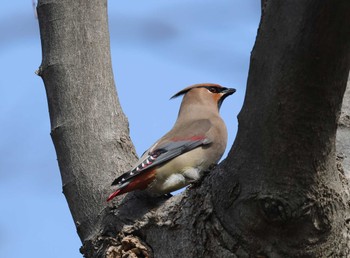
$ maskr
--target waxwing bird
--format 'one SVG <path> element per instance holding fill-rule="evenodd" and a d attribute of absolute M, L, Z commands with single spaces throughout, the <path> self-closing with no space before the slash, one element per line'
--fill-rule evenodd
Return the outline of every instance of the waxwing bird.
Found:
<path fill-rule="evenodd" d="M 225 150 L 227 142 L 227 130 L 224 122 L 219 114 L 219 110 L 224 99 L 235 92 L 235 89 L 223 87 L 217 84 L 207 84 L 197 84 L 186 88 L 175 94 L 172 98 L 174 98 L 184 95 L 179 112 L 178 117 L 172 129 L 147 150 L 133 167 L 132 169 L 118 177 L 113 181 L 112 185 L 116 185 L 116 190 L 108 197 L 107 202 L 119 195 L 135 190 L 146 190 L 155 195 L 160 195 L 172 192 L 198 180 L 211 166 L 217 164 Z"/>

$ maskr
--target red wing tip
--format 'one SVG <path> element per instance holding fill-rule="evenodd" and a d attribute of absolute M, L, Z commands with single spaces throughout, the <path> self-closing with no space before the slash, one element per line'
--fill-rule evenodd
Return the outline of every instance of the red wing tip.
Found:
<path fill-rule="evenodd" d="M 111 200 L 119 194 L 121 190 L 120 189 L 114 192 L 108 197 L 107 202 Z"/>

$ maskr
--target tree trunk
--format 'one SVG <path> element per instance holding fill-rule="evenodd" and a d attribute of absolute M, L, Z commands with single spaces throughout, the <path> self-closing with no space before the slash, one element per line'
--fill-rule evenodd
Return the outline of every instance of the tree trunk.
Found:
<path fill-rule="evenodd" d="M 249 254 L 271 257 L 295 257 L 300 256 L 345 257 L 349 255 L 348 223 L 349 213 L 347 183 L 336 168 L 335 141 L 337 122 L 349 71 L 350 37 L 350 1 L 270 1 L 265 3 L 264 14 L 261 21 L 258 36 L 252 53 L 247 91 L 243 108 L 239 115 L 239 129 L 236 140 L 227 160 L 223 165 L 223 181 L 214 184 L 215 188 L 220 189 L 214 196 L 214 204 L 221 222 L 232 235 L 239 231 L 239 236 Z M 235 200 L 227 199 L 227 189 L 239 188 L 239 194 L 235 195 Z M 234 176 L 236 180 L 228 180 Z"/>
<path fill-rule="evenodd" d="M 109 205 L 105 202 L 112 180 L 127 169 L 135 159 L 135 152 L 129 137 L 127 122 L 116 97 L 111 69 L 107 23 L 106 1 L 79 0 L 75 1 L 54 1 L 40 0 L 38 10 L 44 60 L 39 70 L 45 84 L 49 105 L 52 133 L 61 173 L 64 192 L 83 244 L 82 252 L 87 257 L 119 257 L 130 254 L 134 257 L 345 257 L 350 255 L 349 236 L 349 207 L 348 182 L 344 175 L 348 150 L 338 142 L 339 151 L 336 156 L 335 143 L 337 124 L 350 66 L 350 2 L 346 0 L 263 1 L 263 13 L 256 42 L 252 54 L 245 102 L 239 117 L 239 128 L 236 140 L 227 158 L 199 185 L 169 199 L 161 198 L 154 199 L 137 192 L 122 196 Z M 349 139 L 349 108 L 345 108 L 340 123 L 343 133 L 338 133 L 338 139 Z"/>
<path fill-rule="evenodd" d="M 106 198 L 110 191 L 109 187 L 117 172 L 127 170 L 136 159 L 136 155 L 129 137 L 128 122 L 120 107 L 116 94 L 111 65 L 106 1 L 79 0 L 75 1 L 61 0 L 56 1 L 48 0 L 40 0 L 37 7 L 42 43 L 43 60 L 38 72 L 43 79 L 45 86 L 48 100 L 51 126 L 51 134 L 55 147 L 62 179 L 63 189 L 66 198 L 80 237 L 82 241 L 95 237 L 99 229 L 106 212 Z"/>
<path fill-rule="evenodd" d="M 350 177 L 350 121 L 350 75 L 348 78 L 347 87 L 343 99 L 341 112 L 340 117 L 338 121 L 338 126 L 336 140 L 336 145 L 337 155 L 338 165 L 337 163 L 338 168 L 344 175 L 349 181 Z"/>

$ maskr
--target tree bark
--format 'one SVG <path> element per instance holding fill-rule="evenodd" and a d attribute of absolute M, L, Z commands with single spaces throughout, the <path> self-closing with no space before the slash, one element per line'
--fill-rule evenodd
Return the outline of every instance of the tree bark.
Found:
<path fill-rule="evenodd" d="M 223 181 L 214 184 L 220 191 L 214 194 L 215 206 L 221 221 L 230 233 L 240 232 L 239 236 L 250 255 L 260 255 L 270 257 L 295 257 L 300 256 L 345 257 L 349 256 L 348 223 L 349 213 L 347 183 L 336 168 L 335 156 L 335 139 L 338 117 L 349 71 L 350 47 L 350 17 L 346 14 L 350 9 L 350 2 L 344 1 L 267 1 L 254 48 L 252 53 L 246 97 L 242 110 L 239 115 L 239 130 L 233 147 L 227 160 L 223 165 Z M 235 201 L 225 198 L 227 194 L 226 189 L 240 188 Z M 234 176 L 236 180 L 228 180 Z"/>
<path fill-rule="evenodd" d="M 336 139 L 337 161 L 338 161 L 337 165 L 339 170 L 349 181 L 350 177 L 350 121 L 350 75 L 348 78 L 347 87 L 343 99 L 341 113 L 338 122 L 337 134 Z"/>
<path fill-rule="evenodd" d="M 325 0 L 279 1 L 264 1 L 264 10 L 252 54 L 245 101 L 239 116 L 239 128 L 236 140 L 228 156 L 202 183 L 172 198 L 151 198 L 138 192 L 125 195 L 109 205 L 104 201 L 110 190 L 110 184 L 117 174 L 124 172 L 135 159 L 135 152 L 128 135 L 128 127 L 115 93 L 110 60 L 106 7 L 106 1 L 56 1 L 40 0 L 38 10 L 43 52 L 43 61 L 39 71 L 44 81 L 48 98 L 53 140 L 58 157 L 64 192 L 83 244 L 82 251 L 86 257 L 154 257 L 349 257 L 349 185 L 343 171 L 347 166 L 338 140 L 338 155 L 335 149 L 336 130 L 350 65 L 350 2 Z M 344 123 L 343 129 L 349 130 L 349 124 Z M 337 138 L 344 139 L 347 132 Z"/>
<path fill-rule="evenodd" d="M 128 123 L 126 118 L 122 111 L 116 94 L 111 65 L 109 37 L 107 18 L 107 1 L 81 0 L 75 1 L 61 0 L 57 1 L 47 0 L 40 0 L 37 7 L 42 44 L 42 63 L 38 71 L 44 82 L 48 101 L 51 125 L 51 135 L 56 151 L 63 184 L 63 192 L 66 198 L 80 237 L 82 241 L 96 236 L 106 212 L 106 198 L 109 194 L 111 181 L 116 175 L 116 171 L 126 171 L 136 159 L 134 148 L 129 138 Z"/>

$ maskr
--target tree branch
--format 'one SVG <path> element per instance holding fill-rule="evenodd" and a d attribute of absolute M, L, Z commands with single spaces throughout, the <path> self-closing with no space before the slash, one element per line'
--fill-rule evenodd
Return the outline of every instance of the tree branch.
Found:
<path fill-rule="evenodd" d="M 337 155 L 338 165 L 337 163 L 338 168 L 345 177 L 349 180 L 350 178 L 350 140 L 349 142 L 350 136 L 350 75 L 348 78 L 347 87 L 343 99 L 342 103 L 342 107 L 340 117 L 338 121 L 338 126 L 336 140 L 336 145 Z"/>
<path fill-rule="evenodd" d="M 127 120 L 122 112 L 116 95 L 111 65 L 109 39 L 107 19 L 106 0 L 79 0 L 75 1 L 61 0 L 57 1 L 47 0 L 40 0 L 37 7 L 42 43 L 43 60 L 39 70 L 39 75 L 43 78 L 48 100 L 51 125 L 51 134 L 55 147 L 62 178 L 63 190 L 70 209 L 80 237 L 83 242 L 95 236 L 96 232 L 101 231 L 105 226 L 101 224 L 108 212 L 106 198 L 109 194 L 111 182 L 118 172 L 122 172 L 129 168 L 136 157 L 134 149 L 128 135 L 128 124 Z"/>
<path fill-rule="evenodd" d="M 66 0 L 55 1 L 41 0 L 38 7 L 43 53 L 43 60 L 39 73 L 44 81 L 48 98 L 52 132 L 66 197 L 83 244 L 82 251 L 86 257 L 118 257 L 122 255 L 142 255 L 148 257 L 242 257 L 257 256 L 268 257 L 348 255 L 349 216 L 347 181 L 341 181 L 335 162 L 335 140 L 336 126 L 350 65 L 350 21 L 350 1 L 269 1 L 265 8 L 252 56 L 245 102 L 239 117 L 239 129 L 236 141 L 227 159 L 219 166 L 198 186 L 172 198 L 150 198 L 141 193 L 132 193 L 116 199 L 109 207 L 104 201 L 110 190 L 109 186 L 116 173 L 124 172 L 135 159 L 134 149 L 129 139 L 127 122 L 116 97 L 111 69 L 107 23 L 106 1 L 80 0 L 71 2 Z"/>
<path fill-rule="evenodd" d="M 242 232 L 239 238 L 245 240 L 242 244 L 253 255 L 263 254 L 269 256 L 295 256 L 309 254 L 313 256 L 331 254 L 346 255 L 343 247 L 349 244 L 343 236 L 349 234 L 348 228 L 344 228 L 345 221 L 340 217 L 347 218 L 349 210 L 344 189 L 348 186 L 339 180 L 339 174 L 335 167 L 335 137 L 337 122 L 350 65 L 350 18 L 348 14 L 350 10 L 350 3 L 346 1 L 311 1 L 270 1 L 266 6 L 252 54 L 246 95 L 244 105 L 239 115 L 239 130 L 233 147 L 223 167 L 221 180 L 214 180 L 214 189 L 213 202 L 222 222 L 230 233 Z M 230 191 L 240 188 L 239 195 L 233 193 L 233 198 L 228 198 Z M 334 245 L 334 237 L 339 239 L 339 245 Z M 309 246 L 309 251 L 305 251 L 305 246 Z"/>

